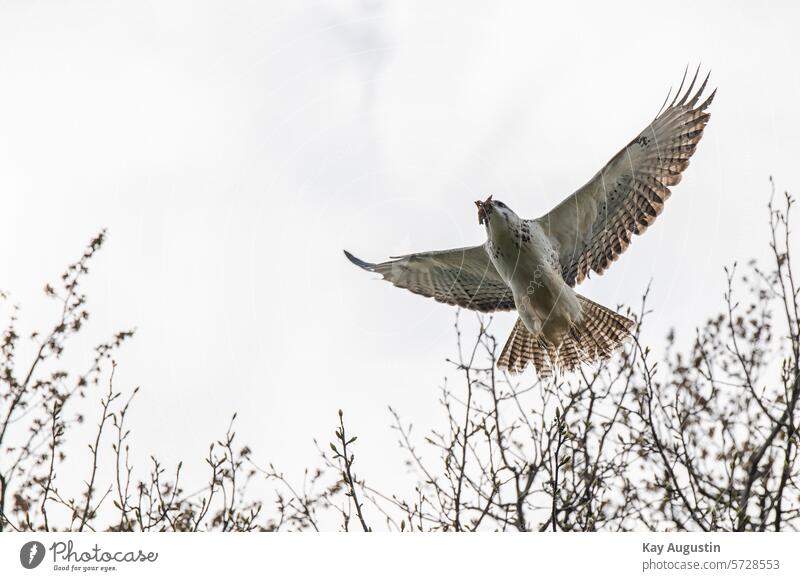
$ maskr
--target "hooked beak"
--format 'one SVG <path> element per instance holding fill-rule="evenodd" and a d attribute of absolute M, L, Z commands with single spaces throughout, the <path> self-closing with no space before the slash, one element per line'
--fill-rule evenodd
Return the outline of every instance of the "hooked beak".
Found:
<path fill-rule="evenodd" d="M 479 225 L 483 225 L 484 223 L 488 223 L 490 214 L 492 209 L 492 197 L 491 195 L 484 201 L 475 201 L 476 206 L 478 207 L 478 211 Z"/>

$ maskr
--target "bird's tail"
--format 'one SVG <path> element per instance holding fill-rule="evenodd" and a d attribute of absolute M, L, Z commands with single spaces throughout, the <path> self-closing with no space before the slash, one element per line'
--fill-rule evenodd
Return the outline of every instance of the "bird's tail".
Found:
<path fill-rule="evenodd" d="M 583 314 L 581 322 L 572 326 L 560 345 L 556 346 L 545 338 L 541 333 L 533 335 L 525 326 L 522 320 L 518 319 L 498 360 L 498 367 L 509 370 L 513 373 L 521 373 L 530 361 L 541 378 L 551 377 L 556 370 L 561 373 L 572 371 L 584 363 L 591 363 L 607 359 L 623 342 L 629 335 L 635 322 L 580 295 L 577 295 Z"/>

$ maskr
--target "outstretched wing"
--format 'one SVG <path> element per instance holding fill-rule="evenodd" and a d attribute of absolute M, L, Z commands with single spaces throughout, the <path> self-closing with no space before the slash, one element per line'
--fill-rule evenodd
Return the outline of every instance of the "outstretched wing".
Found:
<path fill-rule="evenodd" d="M 537 221 L 557 244 L 563 279 L 571 286 L 581 282 L 592 271 L 600 274 L 627 249 L 633 234 L 641 234 L 655 221 L 671 192 L 669 187 L 678 184 L 702 136 L 710 115 L 706 110 L 713 100 L 716 90 L 701 104 L 697 105 L 708 81 L 707 75 L 697 92 L 692 92 L 698 77 L 697 71 L 687 90 L 682 92 L 686 75 L 672 102 L 632 141 L 616 155 L 586 184 Z"/>
<path fill-rule="evenodd" d="M 378 264 L 368 263 L 357 258 L 348 252 L 344 251 L 347 258 L 356 265 L 366 270 L 378 273 L 396 286 L 441 302 L 483 312 L 490 312 L 515 309 L 512 292 L 499 275 L 492 263 L 483 245 L 475 247 L 411 254 Z"/>

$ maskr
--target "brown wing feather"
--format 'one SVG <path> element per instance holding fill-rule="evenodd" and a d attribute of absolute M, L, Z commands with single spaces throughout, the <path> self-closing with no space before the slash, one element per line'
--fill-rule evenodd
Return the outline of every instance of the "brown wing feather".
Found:
<path fill-rule="evenodd" d="M 712 102 L 716 91 L 698 105 L 708 80 L 708 75 L 696 92 L 692 92 L 698 77 L 696 72 L 687 90 L 683 92 L 683 81 L 672 102 L 656 116 L 652 123 L 615 156 L 584 186 L 538 221 L 558 246 L 563 279 L 571 286 L 581 282 L 592 271 L 601 274 L 626 250 L 633 236 L 641 234 L 655 221 L 671 193 L 670 187 L 678 184 L 702 136 L 710 115 L 706 110 Z"/>
<path fill-rule="evenodd" d="M 384 279 L 391 282 L 396 286 L 444 303 L 482 312 L 490 312 L 515 309 L 512 291 L 505 283 L 495 269 L 483 245 L 474 247 L 432 252 L 412 254 L 381 263 L 375 264 L 366 262 L 345 251 L 345 255 L 352 262 L 363 269 L 383 275 Z"/>

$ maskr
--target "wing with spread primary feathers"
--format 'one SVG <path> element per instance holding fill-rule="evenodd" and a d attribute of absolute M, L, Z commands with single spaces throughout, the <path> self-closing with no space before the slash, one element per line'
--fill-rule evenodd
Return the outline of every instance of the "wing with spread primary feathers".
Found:
<path fill-rule="evenodd" d="M 600 275 L 626 250 L 634 234 L 641 234 L 655 221 L 670 193 L 670 187 L 678 184 L 702 136 L 710 115 L 706 110 L 713 100 L 716 90 L 702 103 L 698 103 L 708 81 L 708 75 L 697 91 L 692 92 L 698 77 L 696 72 L 687 90 L 683 92 L 683 81 L 672 102 L 632 141 L 616 155 L 586 184 L 538 221 L 557 245 L 563 278 L 571 287 L 580 282 L 593 271 Z"/>
<path fill-rule="evenodd" d="M 366 270 L 378 273 L 396 286 L 441 302 L 483 312 L 490 312 L 515 309 L 512 292 L 499 275 L 491 261 L 483 245 L 473 247 L 412 254 L 395 258 L 386 262 L 374 264 L 360 260 L 348 252 L 344 251 L 347 258 L 356 265 Z"/>

